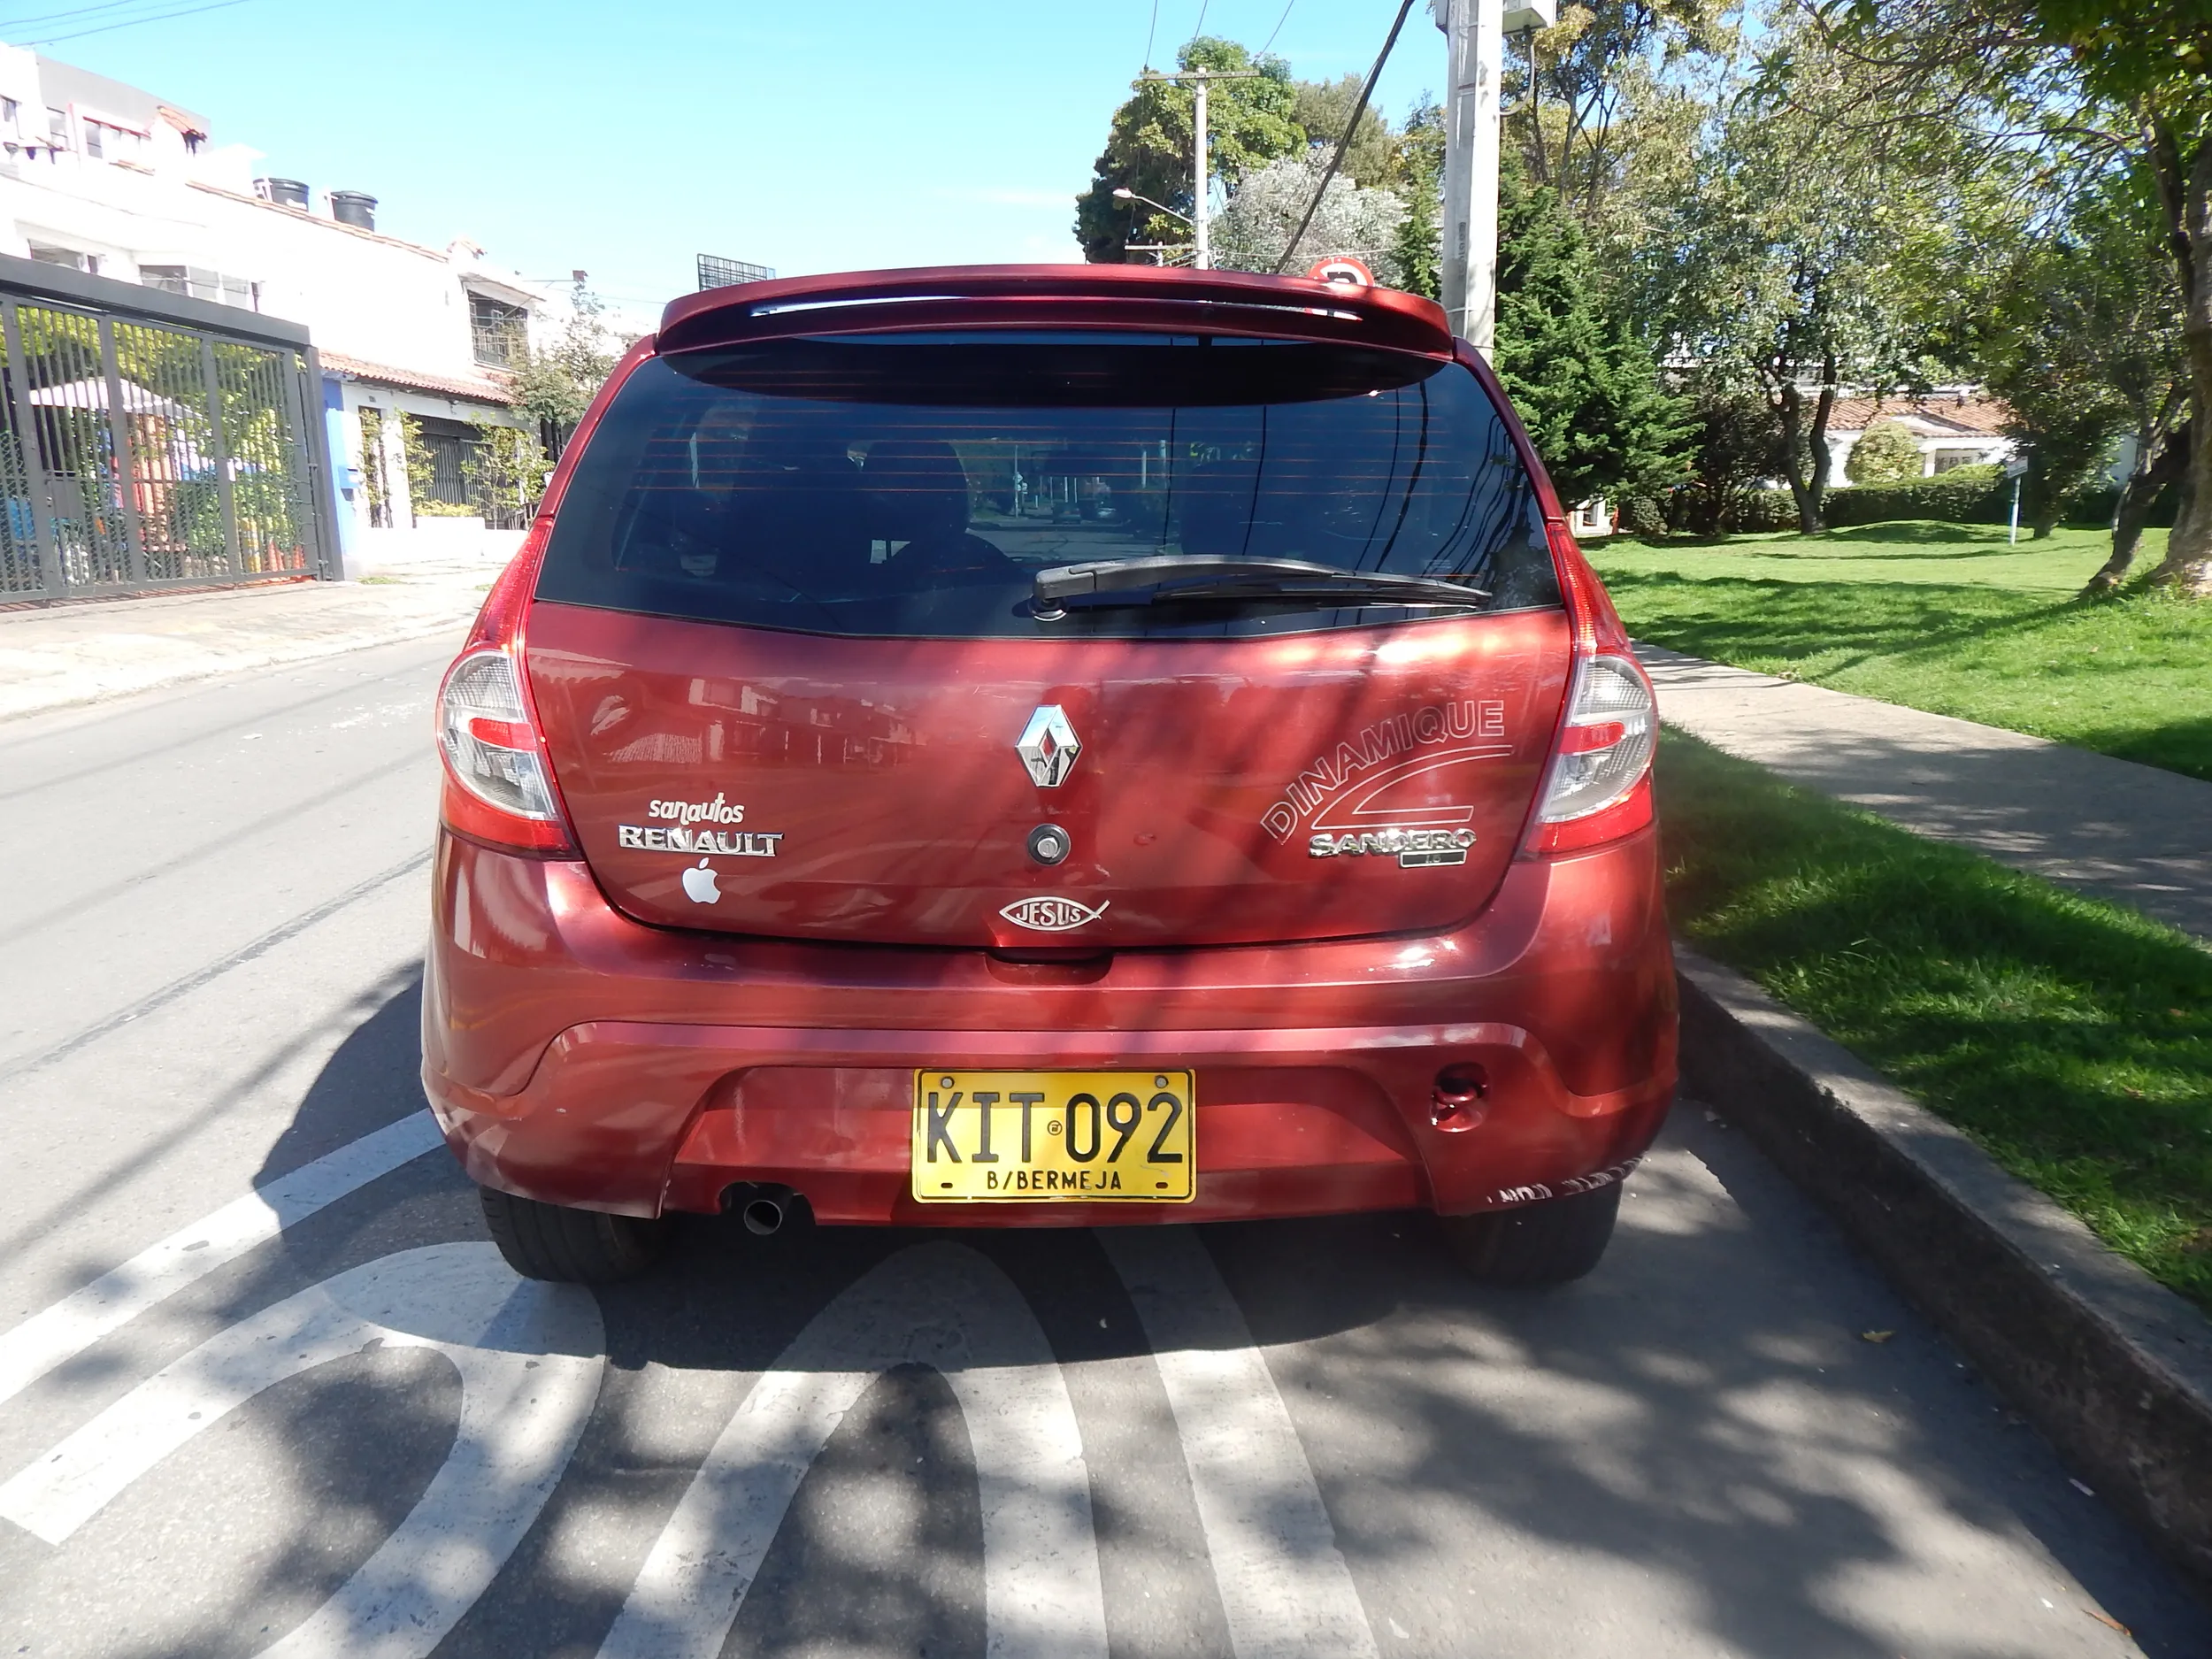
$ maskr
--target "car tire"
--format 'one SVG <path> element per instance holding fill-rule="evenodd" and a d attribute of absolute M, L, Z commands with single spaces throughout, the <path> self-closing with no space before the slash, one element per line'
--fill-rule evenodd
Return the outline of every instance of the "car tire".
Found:
<path fill-rule="evenodd" d="M 1480 1283 L 1504 1286 L 1537 1287 L 1564 1284 L 1586 1276 L 1598 1265 L 1612 1236 L 1622 1194 L 1622 1183 L 1617 1182 L 1597 1190 L 1475 1215 L 1440 1217 L 1448 1242 L 1463 1268 Z"/>
<path fill-rule="evenodd" d="M 667 1250 L 669 1223 L 557 1205 L 523 1198 L 488 1187 L 478 1188 L 490 1236 L 510 1266 L 524 1277 L 548 1281 L 589 1284 L 611 1283 L 633 1277 L 653 1266 Z"/>

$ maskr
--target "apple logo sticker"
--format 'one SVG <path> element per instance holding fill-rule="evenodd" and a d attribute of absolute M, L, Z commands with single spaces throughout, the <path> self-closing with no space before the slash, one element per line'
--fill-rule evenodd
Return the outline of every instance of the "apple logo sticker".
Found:
<path fill-rule="evenodd" d="M 720 896 L 717 884 L 717 872 L 709 867 L 708 861 L 703 858 L 697 866 L 686 869 L 682 873 L 682 885 L 687 896 L 695 902 L 705 904 L 716 903 Z"/>

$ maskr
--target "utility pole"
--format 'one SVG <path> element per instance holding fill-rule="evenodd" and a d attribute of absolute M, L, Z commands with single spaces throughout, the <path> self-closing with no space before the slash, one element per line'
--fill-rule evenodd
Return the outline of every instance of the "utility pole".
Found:
<path fill-rule="evenodd" d="M 1487 360 L 1493 353 L 1494 336 L 1498 186 L 1501 137 L 1501 84 L 1504 36 L 1552 25 L 1556 0 L 1431 0 L 1432 15 L 1447 37 L 1446 165 L 1443 188 L 1441 296 L 1454 334 L 1466 340 Z"/>
<path fill-rule="evenodd" d="M 1210 269 L 1210 184 L 1208 88 L 1212 81 L 1263 78 L 1263 72 L 1199 69 L 1174 72 L 1145 71 L 1133 85 L 1140 89 L 1148 82 L 1191 81 L 1194 90 L 1194 210 L 1190 219 L 1194 232 L 1194 269 Z"/>
<path fill-rule="evenodd" d="M 1208 76 L 1202 70 L 1195 75 L 1194 126 L 1194 172 L 1193 224 L 1194 234 L 1194 269 L 1210 269 L 1210 164 L 1208 116 Z"/>

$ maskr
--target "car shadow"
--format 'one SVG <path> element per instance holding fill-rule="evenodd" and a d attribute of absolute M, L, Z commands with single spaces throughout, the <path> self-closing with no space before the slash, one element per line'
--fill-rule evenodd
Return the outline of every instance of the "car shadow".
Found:
<path fill-rule="evenodd" d="M 259 1187 L 426 1106 L 420 1084 L 422 978 L 419 968 L 394 976 L 380 1003 L 344 1038 L 303 1093 L 294 1115 L 265 1155 L 253 1183 Z"/>

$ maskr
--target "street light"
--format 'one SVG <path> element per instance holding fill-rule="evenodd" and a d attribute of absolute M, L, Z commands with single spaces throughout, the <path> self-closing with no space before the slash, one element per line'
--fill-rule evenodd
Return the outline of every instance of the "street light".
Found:
<path fill-rule="evenodd" d="M 1192 224 L 1193 220 L 1189 217 L 1122 186 L 1114 189 L 1110 194 L 1116 198 L 1140 202 L 1177 219 L 1187 224 Z"/>

